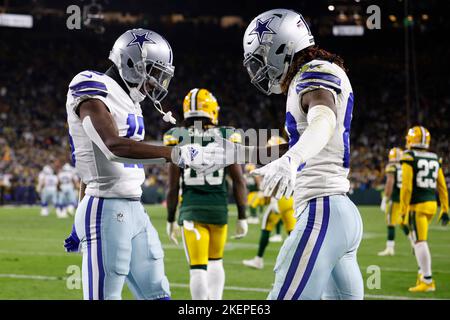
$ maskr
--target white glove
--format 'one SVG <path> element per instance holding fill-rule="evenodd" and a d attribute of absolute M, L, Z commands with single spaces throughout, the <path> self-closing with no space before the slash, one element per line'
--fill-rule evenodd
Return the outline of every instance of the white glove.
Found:
<path fill-rule="evenodd" d="M 238 219 L 236 225 L 236 234 L 231 238 L 236 239 L 240 239 L 246 236 L 248 232 L 248 224 L 246 219 Z"/>
<path fill-rule="evenodd" d="M 386 207 L 388 199 L 387 197 L 383 196 L 382 201 L 380 205 L 380 208 L 382 212 L 386 212 Z"/>
<path fill-rule="evenodd" d="M 263 179 L 260 188 L 263 192 L 264 196 L 271 197 L 275 190 L 276 190 L 274 197 L 278 200 L 284 196 L 287 198 L 291 197 L 294 189 L 297 169 L 298 166 L 291 161 L 290 157 L 286 155 L 260 168 L 253 170 L 250 174 L 263 176 Z"/>
<path fill-rule="evenodd" d="M 178 242 L 177 237 L 179 233 L 179 227 L 176 222 L 176 221 L 172 222 L 167 222 L 166 229 L 167 234 L 170 240 L 177 245 L 178 245 Z"/>
<path fill-rule="evenodd" d="M 181 146 L 174 146 L 171 154 L 172 162 L 179 166 L 179 167 L 184 168 L 188 166 L 200 173 L 213 166 L 218 163 L 224 163 L 224 149 L 215 143 L 211 143 L 204 147 L 198 144 L 189 144 Z"/>
<path fill-rule="evenodd" d="M 218 170 L 235 163 L 240 164 L 246 164 L 246 155 L 249 159 L 248 163 L 249 162 L 256 162 L 256 147 L 246 147 L 240 143 L 236 143 L 224 138 L 218 132 L 214 132 L 214 143 L 220 147 L 223 151 L 223 157 L 222 162 L 218 162 L 203 171 L 203 175 L 207 175 Z"/>

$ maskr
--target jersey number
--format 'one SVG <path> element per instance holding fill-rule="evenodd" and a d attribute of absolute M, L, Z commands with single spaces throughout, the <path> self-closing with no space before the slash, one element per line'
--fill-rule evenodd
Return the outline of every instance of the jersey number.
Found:
<path fill-rule="evenodd" d="M 439 165 L 438 161 L 432 160 L 420 159 L 417 164 L 418 172 L 417 171 L 416 182 L 418 187 L 423 188 L 427 188 L 436 189 L 436 183 L 438 175 Z"/>
<path fill-rule="evenodd" d="M 128 114 L 127 121 L 128 128 L 127 133 L 125 137 L 130 138 L 134 140 L 140 141 L 143 140 L 145 132 L 143 116 L 138 116 L 135 114 Z M 143 164 L 127 164 L 127 163 L 123 165 L 126 168 L 143 168 Z"/>
<path fill-rule="evenodd" d="M 196 172 L 190 168 L 186 168 L 183 173 L 184 183 L 189 186 L 196 186 L 205 185 L 207 181 L 208 185 L 219 185 L 222 183 L 224 174 L 224 169 L 221 169 L 207 175 L 200 174 Z"/>

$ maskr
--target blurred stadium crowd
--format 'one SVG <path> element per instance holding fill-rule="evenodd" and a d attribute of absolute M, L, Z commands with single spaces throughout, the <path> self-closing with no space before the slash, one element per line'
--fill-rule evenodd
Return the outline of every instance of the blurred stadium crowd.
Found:
<path fill-rule="evenodd" d="M 57 169 L 70 159 L 65 104 L 68 83 L 75 74 L 86 69 L 104 71 L 109 67 L 108 54 L 115 38 L 124 31 L 124 26 L 110 25 L 104 34 L 65 30 L 62 21 L 49 21 L 47 25 L 41 24 L 39 30 L 0 29 L 0 182 L 2 203 L 34 203 L 37 199 L 35 188 L 38 173 L 44 165 L 51 164 Z M 408 112 L 405 107 L 404 52 L 401 46 L 402 33 L 391 33 L 387 39 L 376 34 L 360 38 L 320 38 L 316 41 L 326 49 L 344 57 L 355 94 L 355 104 L 351 135 L 352 142 L 351 179 L 353 189 L 376 188 L 383 183 L 388 150 L 394 146 L 403 146 L 407 125 L 421 124 L 431 131 L 433 149 L 443 156 L 446 176 L 450 176 L 449 140 L 450 124 L 448 113 L 450 102 L 448 67 L 440 65 L 438 57 L 449 57 L 450 47 L 443 43 L 433 43 L 433 55 L 425 54 L 429 43 L 426 36 L 416 38 L 415 62 L 417 67 L 417 86 L 413 87 L 416 98 Z M 237 26 L 223 29 L 217 25 L 187 23 L 173 26 L 162 25 L 146 26 L 166 36 L 174 51 L 175 76 L 171 83 L 168 96 L 163 102 L 165 109 L 172 109 L 178 120 L 182 119 L 182 99 L 192 87 L 206 87 L 215 94 L 221 107 L 218 122 L 240 128 L 283 128 L 285 103 L 282 96 L 264 96 L 251 85 L 242 64 L 241 40 L 244 29 Z M 148 102 L 143 102 L 147 140 L 161 141 L 162 135 L 169 127 Z M 165 188 L 165 167 L 149 167 L 147 185 Z M 354 52 L 356 45 L 361 49 Z"/>

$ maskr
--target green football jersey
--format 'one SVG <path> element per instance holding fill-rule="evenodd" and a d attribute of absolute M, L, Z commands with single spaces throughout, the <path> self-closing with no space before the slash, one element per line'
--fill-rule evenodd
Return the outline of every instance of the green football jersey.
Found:
<path fill-rule="evenodd" d="M 194 221 L 202 223 L 215 224 L 226 224 L 228 216 L 228 187 L 226 179 L 226 168 L 221 169 L 207 175 L 199 174 L 194 170 L 189 167 L 185 169 L 181 169 L 181 181 L 182 199 L 179 211 L 179 224 L 181 225 L 183 220 Z M 236 133 L 235 129 L 231 127 L 213 127 L 208 129 L 200 130 L 193 127 L 176 127 L 169 130 L 164 136 L 164 145 L 172 145 L 194 143 L 198 143 L 204 146 L 211 142 L 215 131 L 219 131 L 222 137 L 226 139 Z"/>
<path fill-rule="evenodd" d="M 401 171 L 401 164 L 399 163 L 391 163 L 387 165 L 386 172 L 394 175 L 394 184 L 392 192 L 391 199 L 394 202 L 400 202 L 400 192 L 402 180 Z"/>
<path fill-rule="evenodd" d="M 244 174 L 244 176 L 245 179 L 248 192 L 254 192 L 258 191 L 258 187 L 256 183 L 255 177 L 251 175 L 248 173 Z"/>
<path fill-rule="evenodd" d="M 408 163 L 413 168 L 413 190 L 410 204 L 413 204 L 430 201 L 436 201 L 436 192 L 438 172 L 441 166 L 441 162 L 436 154 L 432 152 L 417 150 L 408 150 L 404 152 L 401 163 Z"/>

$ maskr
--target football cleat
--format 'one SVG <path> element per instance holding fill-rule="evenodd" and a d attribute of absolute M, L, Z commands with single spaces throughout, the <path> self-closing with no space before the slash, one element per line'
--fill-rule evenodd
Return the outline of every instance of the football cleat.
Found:
<path fill-rule="evenodd" d="M 256 269 L 263 269 L 264 265 L 263 260 L 263 258 L 257 256 L 252 259 L 248 260 L 243 260 L 243 264 L 248 267 Z"/>
<path fill-rule="evenodd" d="M 386 248 L 386 249 L 380 252 L 378 252 L 378 256 L 394 256 L 395 254 L 395 252 L 393 248 Z"/>
<path fill-rule="evenodd" d="M 269 242 L 275 243 L 279 242 L 278 243 L 283 241 L 283 239 L 281 235 L 282 234 L 276 234 L 274 235 L 269 238 Z"/>
<path fill-rule="evenodd" d="M 422 292 L 434 292 L 436 289 L 435 281 L 433 279 L 431 283 L 429 283 L 429 284 L 421 280 L 419 280 L 419 284 L 414 287 L 409 288 L 409 292 L 415 292 L 413 293 Z"/>

